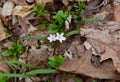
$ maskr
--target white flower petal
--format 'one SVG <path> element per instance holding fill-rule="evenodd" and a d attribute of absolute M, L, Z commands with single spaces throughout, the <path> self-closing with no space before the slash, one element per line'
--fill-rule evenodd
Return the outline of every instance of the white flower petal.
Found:
<path fill-rule="evenodd" d="M 58 34 L 60 33 L 56 33 L 56 40 L 59 40 L 62 44 L 62 41 L 66 39 L 63 35 L 64 35 L 64 33 Z"/>
<path fill-rule="evenodd" d="M 51 34 L 50 34 L 48 38 L 47 39 L 51 42 L 56 41 L 56 36 Z"/>

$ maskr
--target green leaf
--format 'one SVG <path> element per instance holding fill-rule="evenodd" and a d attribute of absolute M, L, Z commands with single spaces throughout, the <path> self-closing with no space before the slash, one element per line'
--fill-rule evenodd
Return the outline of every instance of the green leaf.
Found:
<path fill-rule="evenodd" d="M 84 82 L 82 80 L 76 77 L 72 78 L 77 82 Z"/>
<path fill-rule="evenodd" d="M 0 82 L 9 82 L 8 79 L 9 81 L 10 77 L 4 76 L 0 76 Z M 4 74 L 3 72 L 2 74 Z"/>
<path fill-rule="evenodd" d="M 59 55 L 57 56 L 48 57 L 48 61 L 49 59 L 48 63 L 51 67 L 55 68 L 59 66 L 64 63 L 65 59 L 63 56 Z"/>
<path fill-rule="evenodd" d="M 36 69 L 38 70 L 34 70 L 26 73 L 27 75 L 31 75 L 42 74 L 43 74 L 56 73 L 60 72 L 59 71 L 55 69 Z"/>
<path fill-rule="evenodd" d="M 7 28 L 4 28 L 4 32 L 7 34 L 9 34 L 9 32 Z"/>
<path fill-rule="evenodd" d="M 21 71 L 19 72 L 24 72 L 24 70 L 18 66 L 14 64 L 9 62 L 8 64 L 11 64 L 15 69 Z"/>
<path fill-rule="evenodd" d="M 52 67 L 54 68 L 59 66 L 58 65 L 56 62 L 49 61 L 48 64 Z"/>
<path fill-rule="evenodd" d="M 1 76 L 12 77 L 20 77 L 24 78 L 29 77 L 33 75 L 40 74 L 45 74 L 54 73 L 58 73 L 59 71 L 55 69 L 38 69 L 36 70 L 32 70 L 34 71 L 27 72 L 24 74 L 0 74 L 0 78 Z"/>
<path fill-rule="evenodd" d="M 0 74 L 0 77 L 4 77 L 2 76 L 9 77 L 21 77 L 23 78 L 30 77 L 24 74 Z"/>
<path fill-rule="evenodd" d="M 55 61 L 54 62 L 56 61 L 54 56 L 50 57 L 47 58 L 51 61 Z"/>
<path fill-rule="evenodd" d="M 66 35 L 65 33 L 65 37 L 67 37 L 77 34 L 81 33 L 80 32 L 79 30 L 74 30 L 70 32 L 69 31 Z"/>
<path fill-rule="evenodd" d="M 98 82 L 95 80 L 91 81 L 94 82 Z"/>
<path fill-rule="evenodd" d="M 33 39 L 35 39 L 42 40 L 48 43 L 49 43 L 48 39 L 45 37 L 32 35 L 30 36 L 25 36 L 21 38 Z"/>
<path fill-rule="evenodd" d="M 42 16 L 45 16 L 48 11 L 45 9 L 45 5 L 43 4 L 38 4 L 34 6 L 33 9 L 34 10 L 33 15 L 36 16 L 40 16 L 38 17 Z"/>
<path fill-rule="evenodd" d="M 20 77 L 24 78 L 29 77 L 33 75 L 40 74 L 45 74 L 54 73 L 58 73 L 59 71 L 55 69 L 38 69 L 36 70 L 35 70 L 28 72 L 24 74 L 0 74 L 0 77 L 4 77 L 2 76 L 9 77 Z"/>
<path fill-rule="evenodd" d="M 64 63 L 65 59 L 63 56 L 59 55 L 56 57 L 56 62 L 57 60 L 56 64 L 57 62 L 57 67 Z"/>
<path fill-rule="evenodd" d="M 77 2 L 79 3 L 74 5 L 76 11 L 82 12 L 83 10 L 87 8 L 86 4 L 82 2 Z"/>
<path fill-rule="evenodd" d="M 55 24 L 49 24 L 49 30 L 51 34 L 54 34 L 58 32 L 59 28 L 59 26 Z"/>
<path fill-rule="evenodd" d="M 0 60 L 0 62 L 4 62 L 10 64 L 8 63 L 13 64 L 15 64 L 20 65 L 31 68 L 36 68 L 36 66 L 35 66 L 21 62 L 13 60 Z"/>
<path fill-rule="evenodd" d="M 60 10 L 55 14 L 57 15 L 53 16 L 53 19 L 57 20 L 59 26 L 63 26 L 64 24 L 64 23 L 69 15 L 70 14 L 66 11 L 67 12 L 62 12 L 64 11 Z"/>
<path fill-rule="evenodd" d="M 2 55 L 5 56 L 10 56 L 10 51 L 8 50 L 6 50 L 2 52 Z"/>
<path fill-rule="evenodd" d="M 72 18 L 75 19 L 79 17 L 75 14 L 71 14 Z"/>

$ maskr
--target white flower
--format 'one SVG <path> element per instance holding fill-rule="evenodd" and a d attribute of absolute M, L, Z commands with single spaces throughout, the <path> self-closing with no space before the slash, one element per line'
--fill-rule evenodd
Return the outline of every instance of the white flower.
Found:
<path fill-rule="evenodd" d="M 62 43 L 63 40 L 67 40 L 66 39 L 63 35 L 64 35 L 64 33 L 58 34 L 60 33 L 56 33 L 56 40 L 58 40 Z"/>
<path fill-rule="evenodd" d="M 47 39 L 51 42 L 56 41 L 56 36 L 51 34 L 50 34 L 48 38 Z"/>

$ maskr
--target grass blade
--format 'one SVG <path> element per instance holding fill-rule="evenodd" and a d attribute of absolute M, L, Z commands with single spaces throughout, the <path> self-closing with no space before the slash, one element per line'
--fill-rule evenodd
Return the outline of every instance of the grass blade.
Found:
<path fill-rule="evenodd" d="M 48 43 L 49 42 L 47 38 L 39 36 L 32 35 L 30 36 L 25 36 L 21 38 L 33 39 L 35 39 L 42 40 Z"/>
<path fill-rule="evenodd" d="M 74 30 L 70 32 L 69 31 L 66 35 L 65 33 L 65 37 L 68 37 L 72 35 L 79 34 L 81 32 L 78 30 Z"/>
<path fill-rule="evenodd" d="M 25 66 L 31 68 L 37 68 L 35 66 L 21 62 L 12 60 L 7 61 L 9 60 L 0 60 L 0 62 L 4 62 L 10 64 L 15 64 Z"/>
<path fill-rule="evenodd" d="M 26 73 L 27 75 L 31 75 L 42 74 L 43 74 L 56 73 L 60 72 L 59 71 L 55 69 L 36 69 L 38 70 L 34 70 Z"/>
<path fill-rule="evenodd" d="M 23 78 L 30 77 L 24 74 L 0 74 L 0 76 L 13 77 L 21 77 Z"/>

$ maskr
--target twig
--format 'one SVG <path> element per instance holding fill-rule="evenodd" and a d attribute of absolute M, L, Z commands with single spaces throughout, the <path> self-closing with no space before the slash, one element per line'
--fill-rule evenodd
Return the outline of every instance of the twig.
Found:
<path fill-rule="evenodd" d="M 109 0 L 103 0 L 103 2 L 99 5 L 92 9 L 97 9 L 108 4 L 109 2 Z"/>

